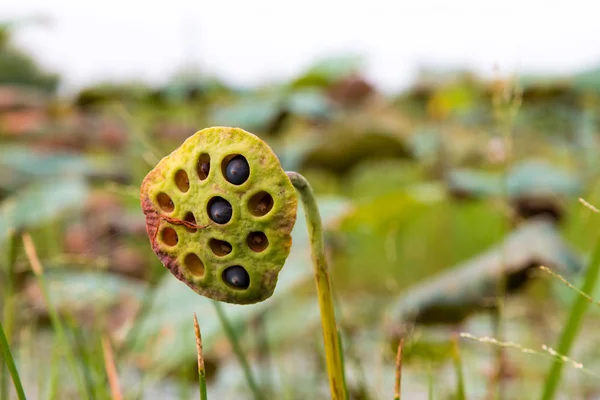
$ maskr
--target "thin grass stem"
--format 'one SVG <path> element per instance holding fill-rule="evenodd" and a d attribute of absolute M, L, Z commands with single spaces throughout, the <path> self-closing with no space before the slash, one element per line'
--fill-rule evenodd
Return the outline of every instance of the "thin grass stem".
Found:
<path fill-rule="evenodd" d="M 112 347 L 108 338 L 106 335 L 103 335 L 101 339 L 105 368 L 108 380 L 111 393 L 112 400 L 122 400 L 123 396 L 120 387 L 118 372 L 116 366 L 113 353 Z"/>
<path fill-rule="evenodd" d="M 65 361 L 78 387 L 79 393 L 82 399 L 89 399 L 88 393 L 77 368 L 75 357 L 69 344 L 65 329 L 52 302 L 51 302 L 47 285 L 43 272 L 43 268 L 36 251 L 34 243 L 30 235 L 25 233 L 22 238 L 26 255 L 29 261 L 42 293 L 42 295 L 47 306 L 49 315 L 54 332 L 56 333 L 59 344 L 64 348 L 65 354 Z"/>
<path fill-rule="evenodd" d="M 452 341 L 452 357 L 454 364 L 456 375 L 457 384 L 456 393 L 456 400 L 465 400 L 466 396 L 464 380 L 464 376 L 462 368 L 462 360 L 459 348 L 458 337 L 454 337 Z"/>
<path fill-rule="evenodd" d="M 566 356 L 559 353 L 553 349 L 545 345 L 541 345 L 541 351 L 525 347 L 517 343 L 508 341 L 501 341 L 491 337 L 486 336 L 482 337 L 475 336 L 471 334 L 462 332 L 460 335 L 461 337 L 483 343 L 505 348 L 514 349 L 526 354 L 530 354 L 539 356 L 548 357 L 570 366 L 596 378 L 600 378 L 600 375 L 584 367 L 582 363 L 576 361 Z"/>
<path fill-rule="evenodd" d="M 15 300 L 14 296 L 15 278 L 15 273 L 14 273 L 18 250 L 18 235 L 12 229 L 9 233 L 6 275 L 7 275 L 6 283 L 4 287 L 4 303 L 2 317 L 4 322 L 5 334 L 9 348 L 10 347 L 13 330 L 15 312 L 14 305 Z M 9 399 L 7 366 L 3 363 L 0 367 L 0 399 Z"/>
<path fill-rule="evenodd" d="M 19 374 L 10 349 L 4 330 L 2 323 L 0 321 L 0 346 L 2 350 L 3 357 L 6 365 L 12 378 L 15 389 L 19 400 L 25 400 L 26 398 L 20 378 Z"/>
<path fill-rule="evenodd" d="M 560 337 L 556 352 L 568 358 L 568 356 L 577 336 L 586 311 L 590 303 L 589 299 L 582 296 L 578 296 L 573 303 L 566 323 Z M 594 292 L 600 271 L 600 240 L 597 241 L 588 264 L 581 291 L 586 294 Z M 551 400 L 555 398 L 556 393 L 562 375 L 563 363 L 559 359 L 555 359 L 547 376 L 541 397 L 542 400 Z"/>
<path fill-rule="evenodd" d="M 50 373 L 47 392 L 47 400 L 53 400 L 57 399 L 57 384 L 59 373 L 59 369 L 60 355 L 57 346 L 54 346 L 53 349 L 50 367 Z"/>
<path fill-rule="evenodd" d="M 202 342 L 201 333 L 197 318 L 196 313 L 194 313 L 194 329 L 196 340 L 198 367 L 199 384 L 200 400 L 208 400 L 207 394 L 206 375 L 203 354 L 203 349 Z"/>
<path fill-rule="evenodd" d="M 264 398 L 257 384 L 252 372 L 247 358 L 238 340 L 237 336 L 231 323 L 225 313 L 220 302 L 215 301 L 211 301 L 216 311 L 221 324 L 237 358 L 242 368 L 246 380 L 256 400 L 262 400 Z"/>
<path fill-rule="evenodd" d="M 396 357 L 396 370 L 395 377 L 394 396 L 394 400 L 401 400 L 401 388 L 402 366 L 402 353 L 404 341 L 404 338 L 401 338 L 398 345 Z"/>

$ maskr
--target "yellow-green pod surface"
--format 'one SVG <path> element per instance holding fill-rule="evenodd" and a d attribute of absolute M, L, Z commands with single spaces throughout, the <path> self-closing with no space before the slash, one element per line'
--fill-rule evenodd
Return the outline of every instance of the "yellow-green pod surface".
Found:
<path fill-rule="evenodd" d="M 199 294 L 216 300 L 240 304 L 249 304 L 267 299 L 274 291 L 278 275 L 291 249 L 291 232 L 296 219 L 297 199 L 295 190 L 270 147 L 256 136 L 241 129 L 222 127 L 214 127 L 199 131 L 185 141 L 182 146 L 166 157 L 145 177 L 141 187 L 141 203 L 146 219 L 147 230 L 153 249 L 163 264 L 178 278 Z M 233 158 L 242 161 L 246 174 L 232 183 L 228 166 Z M 222 217 L 218 212 L 228 208 L 230 204 L 231 216 Z"/>

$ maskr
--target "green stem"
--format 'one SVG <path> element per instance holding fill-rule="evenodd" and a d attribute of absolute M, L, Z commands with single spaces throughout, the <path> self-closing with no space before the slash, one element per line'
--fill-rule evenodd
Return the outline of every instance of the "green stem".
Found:
<path fill-rule="evenodd" d="M 89 398 L 92 399 L 95 397 L 94 392 L 94 386 L 92 374 L 92 363 L 90 359 L 90 355 L 86 347 L 85 339 L 81 331 L 77 326 L 77 323 L 71 315 L 67 315 L 65 319 L 67 325 L 66 327 L 68 330 L 72 339 L 73 345 L 77 352 L 76 355 L 76 359 L 80 365 L 83 376 L 84 385 Z"/>
<path fill-rule="evenodd" d="M 590 303 L 584 296 L 577 296 L 572 306 L 567 322 L 564 326 L 556 351 L 564 356 L 568 356 L 580 328 L 585 313 Z M 593 253 L 588 264 L 583 286 L 581 290 L 588 294 L 593 293 L 600 271 L 600 239 L 596 243 Z M 564 363 L 557 358 L 552 365 L 545 383 L 541 400 L 550 400 L 554 399 L 562 373 Z"/>
<path fill-rule="evenodd" d="M 454 337 L 452 341 L 452 356 L 454 363 L 456 374 L 457 383 L 457 387 L 456 400 L 465 400 L 466 396 L 464 382 L 464 377 L 462 369 L 462 362 L 459 349 L 458 338 Z"/>
<path fill-rule="evenodd" d="M 19 238 L 14 230 L 9 230 L 7 266 L 6 271 L 6 282 L 4 294 L 4 300 L 2 317 L 5 325 L 5 336 L 10 347 L 15 317 L 15 312 L 14 308 L 15 298 L 14 292 L 15 284 L 15 267 L 18 250 L 18 242 Z M 8 386 L 8 379 L 6 367 L 3 363 L 0 367 L 0 400 L 9 399 Z"/>
<path fill-rule="evenodd" d="M 0 346 L 2 350 L 3 357 L 5 361 L 7 367 L 12 377 L 13 383 L 18 396 L 19 400 L 24 400 L 26 399 L 17 368 L 16 367 L 3 327 L 0 321 Z"/>
<path fill-rule="evenodd" d="M 207 392 L 206 377 L 206 373 L 203 354 L 203 350 L 201 334 L 199 325 L 197 319 L 196 313 L 194 313 L 194 328 L 196 340 L 197 354 L 198 367 L 199 387 L 200 400 L 208 400 Z"/>
<path fill-rule="evenodd" d="M 396 359 L 396 370 L 394 390 L 394 400 L 401 400 L 401 390 L 402 368 L 402 354 L 404 339 L 402 338 L 399 342 L 397 350 Z"/>
<path fill-rule="evenodd" d="M 58 350 L 58 346 L 53 346 L 52 356 L 51 360 L 49 377 L 47 393 L 46 400 L 53 400 L 57 399 L 57 384 L 60 366 L 60 353 Z"/>
<path fill-rule="evenodd" d="M 226 315 L 220 302 L 215 301 L 211 301 L 216 311 L 221 324 L 226 334 L 236 356 L 241 365 L 247 382 L 256 400 L 262 400 L 263 397 L 255 380 L 244 352 L 241 347 L 233 327 Z"/>
<path fill-rule="evenodd" d="M 274 375 L 272 362 L 271 347 L 269 343 L 269 333 L 266 324 L 267 313 L 262 313 L 256 318 L 254 323 L 257 342 L 257 354 L 259 357 L 260 362 L 262 366 L 261 382 L 262 392 L 268 396 L 272 396 L 274 386 L 272 382 L 272 378 Z"/>
<path fill-rule="evenodd" d="M 433 369 L 431 361 L 430 361 L 429 365 L 428 374 L 428 400 L 434 400 L 434 378 Z"/>
<path fill-rule="evenodd" d="M 286 172 L 289 178 L 301 197 L 304 207 L 311 245 L 313 266 L 321 317 L 324 345 L 332 400 L 346 400 L 347 392 L 344 383 L 344 377 L 341 352 L 339 343 L 330 281 L 325 254 L 322 223 L 317 204 L 311 186 L 303 176 L 295 172 Z"/>
<path fill-rule="evenodd" d="M 206 382 L 205 371 L 200 371 L 199 369 L 199 380 L 200 396 L 200 400 L 206 400 L 208 399 L 207 392 L 207 387 Z"/>
<path fill-rule="evenodd" d="M 338 349 L 341 357 L 342 372 L 343 378 L 343 385 L 346 389 L 347 388 L 347 384 L 345 370 L 345 362 L 343 348 L 343 340 L 341 335 L 341 331 L 338 329 L 337 333 L 338 337 L 338 341 L 339 347 Z M 348 393 L 346 393 L 346 400 L 348 397 Z"/>

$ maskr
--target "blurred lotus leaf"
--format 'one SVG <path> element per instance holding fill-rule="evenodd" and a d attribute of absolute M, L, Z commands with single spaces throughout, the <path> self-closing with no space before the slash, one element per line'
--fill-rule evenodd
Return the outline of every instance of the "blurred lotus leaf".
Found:
<path fill-rule="evenodd" d="M 82 207 L 88 194 L 88 187 L 83 180 L 74 177 L 57 179 L 46 182 L 35 183 L 18 192 L 13 196 L 4 200 L 0 205 L 0 242 L 7 238 L 8 232 L 12 229 L 17 231 L 39 225 L 57 218 L 67 210 Z"/>
<path fill-rule="evenodd" d="M 529 161 L 516 166 L 510 171 L 507 184 L 507 188 L 508 192 L 511 197 L 556 195 L 569 197 L 576 196 L 582 189 L 582 184 L 579 178 L 546 162 L 538 161 Z"/>
<path fill-rule="evenodd" d="M 129 82 L 116 84 L 116 83 L 107 82 L 93 85 L 80 90 L 75 100 L 74 104 L 83 110 L 88 111 L 112 104 L 117 103 L 127 103 L 139 101 L 149 96 L 151 91 L 149 87 L 141 83 L 136 82 L 130 83 Z"/>
<path fill-rule="evenodd" d="M 6 189 L 13 190 L 34 179 L 54 178 L 58 176 L 64 176 L 83 177 L 91 179 L 98 179 L 120 181 L 126 181 L 129 177 L 122 170 L 111 155 L 104 155 L 92 156 L 70 151 L 34 149 L 30 147 L 18 145 L 7 145 L 0 150 L 0 186 Z"/>
<path fill-rule="evenodd" d="M 21 85 L 11 84 L 0 85 L 0 112 L 4 111 L 28 108 L 34 108 L 36 109 L 43 108 L 48 100 L 47 94 L 35 88 Z"/>
<path fill-rule="evenodd" d="M 554 100 L 569 100 L 575 94 L 573 90 L 576 85 L 573 79 L 567 77 L 557 76 L 523 75 L 519 77 L 519 85 L 522 91 L 523 100 L 528 103 L 533 104 L 543 101 Z M 580 74 L 582 77 L 584 74 Z"/>
<path fill-rule="evenodd" d="M 165 100 L 169 102 L 182 102 L 192 100 L 199 98 L 214 97 L 221 95 L 227 95 L 230 91 L 228 87 L 222 82 L 216 78 L 203 76 L 193 69 L 185 69 L 175 74 L 169 81 L 169 83 L 161 89 L 158 94 Z"/>
<path fill-rule="evenodd" d="M 485 202 L 456 203 L 449 200 L 442 186 L 436 182 L 408 186 L 402 190 L 387 193 L 374 198 L 366 197 L 359 203 L 340 221 L 338 229 L 333 234 L 335 239 L 334 266 L 336 283 L 357 292 L 373 293 L 373 291 L 391 294 L 407 288 L 424 276 L 438 272 L 443 265 L 465 259 L 475 254 L 501 238 L 505 215 Z M 468 230 L 470 235 L 459 234 Z"/>
<path fill-rule="evenodd" d="M 280 90 L 258 96 L 244 96 L 232 105 L 218 107 L 212 112 L 211 120 L 213 125 L 234 126 L 241 127 L 264 134 L 274 134 L 280 131 L 289 116 L 295 116 L 312 120 L 326 119 L 332 111 L 330 102 L 319 90 L 301 89 L 287 93 Z"/>
<path fill-rule="evenodd" d="M 324 119 L 330 116 L 332 110 L 333 112 L 331 103 L 325 95 L 321 91 L 315 90 L 305 89 L 303 90 L 296 90 L 289 95 L 286 102 L 286 106 L 291 114 L 312 119 Z"/>
<path fill-rule="evenodd" d="M 283 111 L 283 99 L 276 97 L 258 98 L 243 98 L 233 105 L 222 107 L 215 109 L 210 120 L 212 125 L 242 127 L 250 131 L 255 131 L 261 133 L 267 133 L 273 124 Z"/>
<path fill-rule="evenodd" d="M 454 169 L 448 173 L 447 177 L 449 189 L 452 194 L 458 197 L 478 197 L 499 196 L 502 192 L 502 180 L 500 175 L 484 171 L 480 171 L 471 169 Z"/>
<path fill-rule="evenodd" d="M 342 107 L 355 109 L 362 105 L 364 105 L 366 101 L 376 98 L 376 90 L 372 84 L 368 82 L 365 78 L 357 74 L 353 74 L 338 81 L 330 87 L 328 88 L 327 92 L 330 98 L 337 104 L 342 106 Z"/>
<path fill-rule="evenodd" d="M 412 334 L 409 340 L 405 340 L 403 348 L 403 361 L 409 363 L 415 360 L 426 360 L 429 362 L 443 362 L 449 358 L 452 353 L 452 334 L 446 329 L 437 329 L 431 328 L 427 330 L 420 330 Z"/>
<path fill-rule="evenodd" d="M 58 311 L 67 315 L 77 316 L 79 320 L 93 327 L 104 315 L 111 331 L 119 336 L 121 334 L 117 330 L 123 328 L 127 322 L 130 322 L 140 305 L 146 284 L 140 281 L 127 278 L 112 273 L 97 271 L 50 270 L 45 273 L 45 279 L 47 284 L 51 302 Z M 48 315 L 48 309 L 36 280 L 32 277 L 26 285 L 25 290 L 26 300 L 42 315 Z"/>
<path fill-rule="evenodd" d="M 362 58 L 358 56 L 344 56 L 340 57 L 333 57 L 322 60 L 313 65 L 303 74 L 291 83 L 291 86 L 296 88 L 303 87 L 326 87 L 343 78 L 356 73 L 360 70 L 363 62 Z"/>
<path fill-rule="evenodd" d="M 415 132 L 408 140 L 408 143 L 411 149 L 411 153 L 418 159 L 423 160 L 432 160 L 438 157 L 441 144 L 440 134 L 434 130 L 424 130 Z"/>
<path fill-rule="evenodd" d="M 33 133 L 38 133 L 44 130 L 49 121 L 47 109 L 48 101 L 48 96 L 40 89 L 20 84 L 2 84 L 0 81 L 0 136 L 8 136 L 17 137 Z"/>
<path fill-rule="evenodd" d="M 415 184 L 415 182 L 420 182 L 424 181 L 424 173 L 418 164 L 406 160 L 392 159 L 368 159 L 355 165 L 348 174 L 345 186 L 349 192 L 351 198 L 362 200 L 374 198 L 389 193 L 394 192 Z"/>
<path fill-rule="evenodd" d="M 50 74 L 42 70 L 30 56 L 12 46 L 8 40 L 0 40 L 0 71 L 3 71 L 0 75 L 0 84 L 14 84 L 25 85 L 35 87 L 49 93 L 54 92 L 58 85 L 59 79 L 57 75 Z"/>
<path fill-rule="evenodd" d="M 443 87 L 434 92 L 427 105 L 427 109 L 432 118 L 442 120 L 453 115 L 459 116 L 473 110 L 475 104 L 481 100 L 482 88 L 476 85 L 474 81 L 468 81 L 460 82 Z"/>
<path fill-rule="evenodd" d="M 578 177 L 545 162 L 533 160 L 518 164 L 508 172 L 506 187 L 509 196 L 513 198 L 525 196 L 562 196 L 569 197 L 577 195 L 582 190 L 582 183 Z M 503 192 L 503 182 L 500 174 L 464 169 L 459 169 L 450 172 L 448 178 L 450 190 L 455 193 L 471 197 L 501 196 Z"/>
<path fill-rule="evenodd" d="M 303 170 L 303 176 L 309 181 L 314 192 L 320 196 L 333 195 L 333 196 L 345 193 L 343 189 L 343 185 L 338 176 L 331 172 L 331 171 L 320 168 L 314 168 L 314 169 Z"/>
<path fill-rule="evenodd" d="M 581 72 L 573 77 L 573 86 L 577 89 L 582 92 L 591 92 L 600 93 L 600 67 L 597 67 Z"/>
<path fill-rule="evenodd" d="M 86 157 L 78 153 L 63 151 L 53 151 L 33 150 L 29 147 L 23 146 L 5 146 L 0 151 L 0 166 L 33 176 L 66 175 L 81 175 L 89 173 L 93 170 L 92 166 Z"/>
<path fill-rule="evenodd" d="M 373 110 L 364 112 L 346 115 L 333 123 L 329 133 L 315 140 L 313 148 L 306 153 L 300 165 L 302 170 L 310 168 L 323 168 L 339 174 L 343 174 L 350 170 L 353 166 L 362 161 L 368 159 L 399 158 L 406 158 L 410 156 L 410 151 L 406 141 L 408 134 L 408 126 L 403 117 L 387 110 Z"/>
<path fill-rule="evenodd" d="M 579 257 L 571 251 L 551 222 L 540 218 L 526 223 L 513 232 L 501 243 L 483 254 L 450 269 L 424 282 L 397 299 L 390 308 L 390 313 L 395 329 L 408 323 L 425 324 L 458 323 L 471 313 L 479 309 L 490 309 L 495 307 L 497 294 L 500 287 L 499 279 L 505 279 L 505 291 L 510 293 L 520 289 L 530 278 L 531 270 L 542 264 L 563 275 L 571 275 L 581 270 L 582 266 Z"/>

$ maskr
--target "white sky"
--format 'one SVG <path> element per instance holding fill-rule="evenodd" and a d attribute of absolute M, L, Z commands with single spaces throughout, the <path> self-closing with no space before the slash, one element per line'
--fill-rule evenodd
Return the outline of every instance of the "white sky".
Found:
<path fill-rule="evenodd" d="M 409 83 L 420 65 L 470 67 L 482 73 L 490 73 L 496 64 L 504 72 L 544 72 L 563 73 L 600 64 L 600 1 L 457 0 L 370 0 L 366 1 L 338 0 L 286 1 L 282 0 L 198 1 L 176 0 L 163 1 L 111 0 L 96 1 L 56 0 L 0 0 L 0 19 L 40 15 L 50 17 L 51 25 L 33 26 L 18 31 L 17 41 L 33 51 L 44 64 L 63 75 L 69 87 L 106 79 L 143 79 L 159 83 L 187 62 L 197 61 L 206 73 L 219 76 L 234 84 L 247 85 L 289 78 L 321 56 L 352 52 L 365 56 L 367 75 L 379 86 L 388 90 L 399 88 Z"/>

